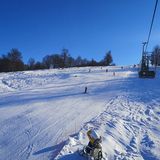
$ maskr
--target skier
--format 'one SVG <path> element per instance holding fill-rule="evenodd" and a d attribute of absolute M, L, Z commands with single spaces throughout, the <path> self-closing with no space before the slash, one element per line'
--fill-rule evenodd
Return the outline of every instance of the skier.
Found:
<path fill-rule="evenodd" d="M 85 90 L 84 92 L 86 95 L 87 91 L 87 87 L 85 87 Z"/>

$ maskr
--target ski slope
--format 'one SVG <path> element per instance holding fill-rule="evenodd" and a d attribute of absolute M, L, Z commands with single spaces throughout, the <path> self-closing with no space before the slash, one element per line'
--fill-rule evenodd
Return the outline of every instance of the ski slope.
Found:
<path fill-rule="evenodd" d="M 122 69 L 121 67 L 92 67 L 61 69 L 56 69 L 7 73 L 0 73 L 0 137 L 0 160 L 54 160 L 81 160 L 86 159 L 78 154 L 77 150 L 88 143 L 86 133 L 89 128 L 94 128 L 102 137 L 103 155 L 105 159 L 114 160 L 126 159 L 127 160 L 156 160 L 160 159 L 160 100 L 160 79 L 158 76 L 154 79 L 139 79 L 137 75 L 137 69 L 131 66 L 127 66 Z M 87 85 L 88 93 L 84 95 L 84 89 Z M 105 72 L 107 68 L 109 71 Z M 115 71 L 115 77 L 113 74 Z"/>

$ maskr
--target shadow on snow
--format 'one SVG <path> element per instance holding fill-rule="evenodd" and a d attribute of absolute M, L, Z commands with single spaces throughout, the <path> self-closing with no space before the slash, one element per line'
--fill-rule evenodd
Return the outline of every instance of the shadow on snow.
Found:
<path fill-rule="evenodd" d="M 43 154 L 47 152 L 52 152 L 52 158 L 55 158 L 59 153 L 62 149 L 65 144 L 64 140 L 63 142 L 60 143 L 54 146 L 47 147 L 33 153 L 34 156 L 41 154 Z"/>

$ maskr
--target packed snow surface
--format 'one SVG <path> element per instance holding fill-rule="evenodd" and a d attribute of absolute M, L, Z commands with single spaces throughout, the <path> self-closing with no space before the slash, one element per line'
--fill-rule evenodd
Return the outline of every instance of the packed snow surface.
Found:
<path fill-rule="evenodd" d="M 102 146 L 104 159 L 109 160 L 160 160 L 160 77 L 159 71 L 155 79 L 139 79 L 137 73 L 138 69 L 131 66 L 125 67 L 90 67 L 78 68 L 58 69 L 5 73 L 0 73 L 0 160 L 55 160 L 82 160 L 87 158 L 78 155 L 78 150 L 89 143 L 86 133 L 90 128 L 94 128 L 98 134 L 102 136 Z M 85 87 L 87 87 L 87 94 L 84 94 Z"/>

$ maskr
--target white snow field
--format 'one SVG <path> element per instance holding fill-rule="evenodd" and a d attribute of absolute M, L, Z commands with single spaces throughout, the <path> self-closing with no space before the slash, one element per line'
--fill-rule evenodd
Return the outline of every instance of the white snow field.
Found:
<path fill-rule="evenodd" d="M 131 66 L 122 68 L 120 67 L 92 67 L 61 69 L 56 69 L 7 73 L 0 73 L 0 160 L 64 160 L 82 160 L 87 158 L 78 155 L 78 150 L 88 143 L 88 139 L 86 133 L 90 128 L 94 128 L 102 137 L 103 157 L 107 160 L 160 160 L 160 74 L 158 71 L 156 79 L 139 79 L 137 73 L 137 69 Z M 88 86 L 88 93 L 84 95 L 84 88 Z M 109 70 L 107 73 L 106 68 Z M 115 77 L 113 74 L 115 71 Z"/>

